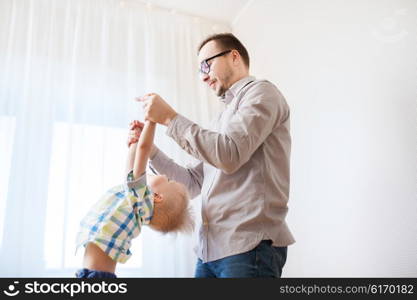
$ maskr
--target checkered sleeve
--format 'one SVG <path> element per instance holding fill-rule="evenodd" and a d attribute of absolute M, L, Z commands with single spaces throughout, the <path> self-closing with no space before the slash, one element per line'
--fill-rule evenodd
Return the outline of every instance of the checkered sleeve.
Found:
<path fill-rule="evenodd" d="M 146 179 L 146 173 L 144 173 L 137 179 L 133 179 L 133 170 L 128 175 L 125 187 L 128 195 L 129 195 L 134 199 L 136 199 L 134 207 L 138 209 L 138 215 L 140 218 L 140 224 L 149 224 L 153 214 L 153 204 L 154 206 L 152 195 L 153 194 L 150 188 L 147 184 Z"/>

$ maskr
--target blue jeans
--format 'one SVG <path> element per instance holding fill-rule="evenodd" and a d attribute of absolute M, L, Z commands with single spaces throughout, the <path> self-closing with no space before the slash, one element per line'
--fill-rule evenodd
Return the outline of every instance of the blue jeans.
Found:
<path fill-rule="evenodd" d="M 76 272 L 76 277 L 79 278 L 117 278 L 117 276 L 113 273 L 105 272 L 101 271 L 91 270 L 86 268 L 82 268 L 84 269 L 81 269 Z"/>
<path fill-rule="evenodd" d="M 277 278 L 281 277 L 283 267 L 285 264 L 287 256 L 287 247 L 274 247 L 271 240 L 263 240 L 252 250 L 239 254 L 227 257 L 214 261 L 203 263 L 201 259 L 198 259 L 196 267 L 195 276 L 197 278 L 233 278 L 256 277 L 272 277 Z"/>

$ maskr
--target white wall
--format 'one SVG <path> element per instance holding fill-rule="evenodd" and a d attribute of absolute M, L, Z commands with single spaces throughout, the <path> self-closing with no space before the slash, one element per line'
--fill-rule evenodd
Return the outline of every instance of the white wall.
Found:
<path fill-rule="evenodd" d="M 369 0 L 365 1 L 319 0 L 254 0 L 242 13 L 233 26 L 234 32 L 247 46 L 252 58 L 251 73 L 258 77 L 268 79 L 276 84 L 286 97 L 292 112 L 292 174 L 288 221 L 297 241 L 289 250 L 284 277 L 320 277 L 417 276 L 417 104 L 417 1 Z"/>

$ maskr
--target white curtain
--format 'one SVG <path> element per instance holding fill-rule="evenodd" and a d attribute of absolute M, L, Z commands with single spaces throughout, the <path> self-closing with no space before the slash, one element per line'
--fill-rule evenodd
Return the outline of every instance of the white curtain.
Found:
<path fill-rule="evenodd" d="M 146 5 L 136 1 L 93 0 L 0 0 L 0 277 L 73 277 L 75 270 L 81 266 L 82 250 L 76 256 L 74 243 L 79 221 L 88 209 L 107 188 L 122 182 L 125 161 L 127 125 L 132 119 L 143 119 L 140 105 L 132 99 L 147 92 L 159 92 L 177 111 L 205 127 L 219 106 L 218 102 L 198 80 L 196 49 L 200 41 L 213 32 L 231 31 L 225 24 L 214 24 L 202 19 Z M 193 277 L 195 257 L 192 249 L 196 236 L 174 235 L 162 235 L 145 228 L 132 249 L 133 256 L 126 265 L 119 265 L 117 272 L 120 277 Z M 179 163 L 185 164 L 192 159 L 164 134 L 166 128 L 157 128 L 156 144 Z M 198 198 L 194 202 L 198 220 Z"/>

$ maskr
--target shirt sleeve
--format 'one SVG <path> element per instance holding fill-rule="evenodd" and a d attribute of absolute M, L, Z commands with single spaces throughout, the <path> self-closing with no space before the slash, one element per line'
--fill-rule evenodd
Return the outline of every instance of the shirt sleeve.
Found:
<path fill-rule="evenodd" d="M 146 177 L 146 173 L 144 172 L 139 178 L 135 179 L 133 176 L 133 170 L 132 170 L 128 173 L 127 178 L 125 184 L 125 189 L 128 193 L 137 198 L 140 203 L 146 195 L 151 193 L 147 185 Z"/>
<path fill-rule="evenodd" d="M 136 179 L 133 176 L 133 170 L 131 170 L 128 174 L 127 176 L 126 183 L 125 183 L 127 188 L 130 189 L 138 189 L 143 187 L 146 186 L 147 183 L 146 178 L 146 174 L 145 172 Z"/>
<path fill-rule="evenodd" d="M 133 170 L 128 173 L 127 178 L 125 185 L 125 190 L 126 188 L 129 197 L 133 197 L 135 203 L 136 203 L 138 210 L 137 212 L 138 216 L 141 220 L 140 224 L 149 224 L 150 221 L 153 215 L 153 203 L 152 192 L 147 184 L 145 171 L 139 178 L 135 179 L 133 177 Z"/>
<path fill-rule="evenodd" d="M 184 150 L 194 157 L 211 165 L 221 170 L 227 174 L 231 174 L 237 171 L 241 166 L 247 162 L 255 151 L 264 141 L 276 126 L 288 118 L 289 110 L 284 99 L 275 86 L 265 80 L 258 83 L 247 91 L 229 120 L 223 133 L 213 131 L 205 129 L 194 123 L 183 116 L 179 115 L 170 122 L 166 134 L 175 140 L 180 146 Z"/>
<path fill-rule="evenodd" d="M 150 161 L 150 165 L 160 173 L 165 175 L 169 178 L 173 179 L 185 185 L 189 193 L 191 198 L 195 198 L 197 196 L 201 193 L 201 189 L 204 176 L 203 167 L 203 162 L 198 162 L 185 168 L 177 164 L 170 158 L 164 153 L 158 149 L 156 153 Z"/>

